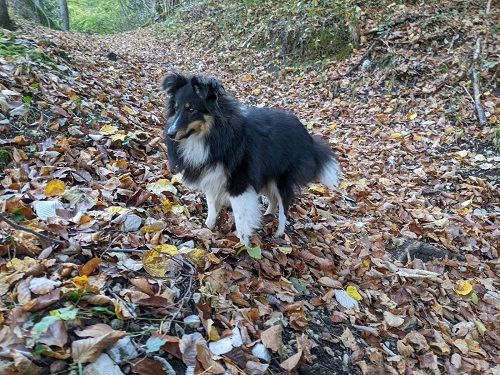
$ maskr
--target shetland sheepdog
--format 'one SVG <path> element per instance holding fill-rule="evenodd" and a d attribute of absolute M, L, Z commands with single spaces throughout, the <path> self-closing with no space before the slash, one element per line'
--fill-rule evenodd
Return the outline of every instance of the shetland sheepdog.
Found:
<path fill-rule="evenodd" d="M 319 139 L 313 138 L 295 115 L 276 109 L 244 106 L 228 93 L 218 80 L 200 75 L 186 76 L 174 72 L 163 79 L 162 88 L 168 95 L 165 134 L 170 170 L 183 174 L 183 182 L 188 188 L 200 190 L 205 194 L 208 211 L 205 225 L 212 230 L 222 206 L 231 205 L 235 220 L 236 233 L 242 243 L 249 246 L 254 230 L 259 227 L 261 217 L 259 199 L 259 194 L 266 196 L 269 203 L 265 214 L 278 213 L 278 226 L 275 236 L 279 237 L 284 235 L 287 213 L 296 189 L 316 179 L 331 189 L 338 185 L 340 174 L 339 164 L 331 149 Z"/>

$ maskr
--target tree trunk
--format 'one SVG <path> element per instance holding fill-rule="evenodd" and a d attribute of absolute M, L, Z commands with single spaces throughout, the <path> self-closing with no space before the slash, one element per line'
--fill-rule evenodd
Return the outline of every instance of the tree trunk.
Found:
<path fill-rule="evenodd" d="M 13 29 L 13 24 L 9 16 L 6 0 L 0 0 L 0 28 L 11 29 Z"/>
<path fill-rule="evenodd" d="M 67 0 L 59 0 L 59 4 L 61 17 L 61 26 L 62 30 L 68 31 L 69 29 L 69 13 L 68 9 Z"/>

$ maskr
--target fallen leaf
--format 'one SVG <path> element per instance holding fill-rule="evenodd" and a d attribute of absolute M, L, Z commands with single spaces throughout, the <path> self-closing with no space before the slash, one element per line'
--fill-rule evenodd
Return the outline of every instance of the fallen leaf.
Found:
<path fill-rule="evenodd" d="M 66 189 L 66 185 L 63 181 L 56 179 L 48 182 L 45 188 L 44 192 L 46 196 L 50 197 L 63 195 Z"/>
<path fill-rule="evenodd" d="M 100 336 L 81 340 L 76 340 L 72 342 L 72 357 L 74 361 L 78 363 L 82 363 L 95 362 L 102 352 L 104 350 L 126 335 L 126 331 L 117 331 L 113 330 L 104 334 Z"/>

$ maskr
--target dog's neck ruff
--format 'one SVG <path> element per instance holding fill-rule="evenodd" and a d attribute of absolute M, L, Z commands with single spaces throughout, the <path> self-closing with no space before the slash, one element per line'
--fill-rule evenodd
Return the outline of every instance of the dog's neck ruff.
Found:
<path fill-rule="evenodd" d="M 209 156 L 209 149 L 205 139 L 204 135 L 193 134 L 187 138 L 179 141 L 178 146 L 182 160 L 182 164 L 187 168 L 193 168 L 195 169 L 203 167 L 207 163 Z"/>

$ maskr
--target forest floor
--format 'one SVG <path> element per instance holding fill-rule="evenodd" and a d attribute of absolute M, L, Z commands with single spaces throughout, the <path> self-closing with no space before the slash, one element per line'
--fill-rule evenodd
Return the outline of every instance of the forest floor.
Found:
<path fill-rule="evenodd" d="M 152 28 L 105 36 L 60 32 L 21 23 L 19 30 L 0 33 L 0 355 L 0 374 L 83 373 L 175 374 L 195 369 L 195 373 L 275 374 L 500 374 L 499 220 L 500 144 L 498 85 L 498 36 L 491 31 L 499 24 L 498 11 L 486 11 L 486 2 L 444 2 L 438 4 L 397 6 L 382 32 L 372 31 L 380 24 L 375 15 L 363 14 L 362 45 L 347 61 L 291 66 L 272 53 L 231 44 L 212 48 L 192 41 L 188 30 L 169 35 Z M 239 246 L 230 210 L 223 211 L 214 232 L 203 226 L 206 210 L 202 196 L 186 188 L 169 172 L 162 137 L 164 99 L 159 90 L 161 78 L 170 70 L 215 75 L 242 103 L 286 108 L 297 115 L 311 131 L 327 139 L 339 157 L 344 176 L 337 192 L 313 183 L 294 201 L 284 239 L 271 238 L 277 221 L 267 216 L 251 250 Z M 478 125 L 469 72 L 477 66 L 487 124 Z M 477 39 L 482 43 L 478 61 L 472 61 Z M 204 20 L 192 21 L 191 28 L 209 27 Z"/>

